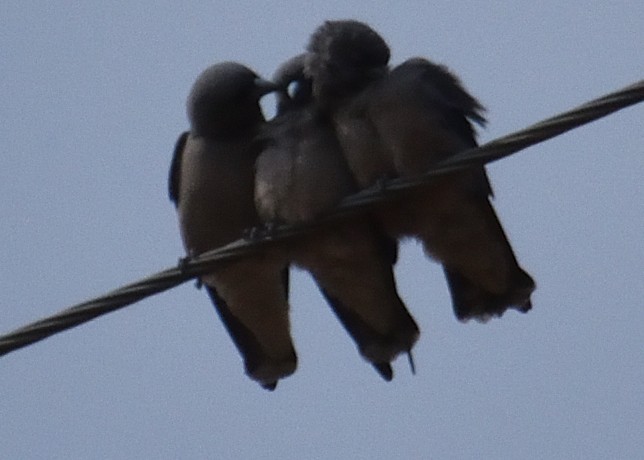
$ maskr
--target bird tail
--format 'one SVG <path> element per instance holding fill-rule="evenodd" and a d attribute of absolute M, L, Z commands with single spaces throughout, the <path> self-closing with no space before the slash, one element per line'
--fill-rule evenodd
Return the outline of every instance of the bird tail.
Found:
<path fill-rule="evenodd" d="M 387 332 L 380 332 L 370 323 L 369 319 L 363 316 L 351 306 L 340 301 L 338 297 L 331 295 L 322 287 L 321 291 L 340 322 L 356 344 L 361 354 L 387 382 L 393 379 L 393 371 L 390 363 L 401 353 L 410 353 L 419 335 L 419 329 L 413 318 L 404 306 L 401 301 L 397 302 L 390 313 L 391 319 Z"/>
<path fill-rule="evenodd" d="M 225 327 L 243 359 L 247 375 L 268 390 L 274 390 L 279 379 L 289 376 L 295 371 L 297 364 L 297 356 L 292 342 L 288 317 L 288 303 L 282 293 L 264 290 L 264 299 L 255 299 L 252 291 L 261 292 L 263 286 L 258 286 L 255 279 L 252 287 L 244 286 L 232 293 L 223 289 L 219 291 L 207 284 L 206 289 Z M 219 292 L 226 292 L 227 300 Z M 275 286 L 264 286 L 271 290 Z"/>
<path fill-rule="evenodd" d="M 393 378 L 393 372 L 390 364 L 400 353 L 409 353 L 419 337 L 419 328 L 397 293 L 392 266 L 396 256 L 389 244 L 383 244 L 378 233 L 369 225 L 362 226 L 355 222 L 324 235 L 320 233 L 316 236 L 317 254 L 301 264 L 311 272 L 331 308 L 356 345 L 361 354 L 387 382 Z"/>
<path fill-rule="evenodd" d="M 534 280 L 518 265 L 515 255 L 488 196 L 458 187 L 444 186 L 427 194 L 417 234 L 423 242 L 426 252 L 437 259 L 443 265 L 452 297 L 455 314 L 461 320 L 475 318 L 484 321 L 494 316 L 501 316 L 509 307 L 526 313 L 531 307 L 530 297 L 535 288 Z"/>
<path fill-rule="evenodd" d="M 530 276 L 520 268 L 516 268 L 510 290 L 502 294 L 494 294 L 476 285 L 456 271 L 443 267 L 448 285 L 455 315 L 461 321 L 467 321 L 473 318 L 484 323 L 492 317 L 499 317 L 508 309 L 513 308 L 523 313 L 528 312 L 532 307 L 530 296 L 535 286 L 534 282 Z"/>

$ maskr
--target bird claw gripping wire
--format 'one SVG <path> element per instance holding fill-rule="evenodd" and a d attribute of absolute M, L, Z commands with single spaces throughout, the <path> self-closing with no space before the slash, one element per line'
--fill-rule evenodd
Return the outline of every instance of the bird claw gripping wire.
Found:
<path fill-rule="evenodd" d="M 181 273 L 185 273 L 188 266 L 192 259 L 192 258 L 191 254 L 187 256 L 179 258 L 178 263 L 178 268 Z M 195 286 L 197 289 L 201 289 L 203 284 L 200 277 L 195 278 Z"/>
<path fill-rule="evenodd" d="M 391 178 L 387 175 L 385 174 L 377 179 L 374 185 L 373 184 L 373 189 L 379 193 L 382 194 L 386 193 Z"/>
<path fill-rule="evenodd" d="M 248 228 L 243 231 L 243 238 L 248 241 L 257 242 L 263 240 L 269 240 L 273 239 L 273 237 L 279 225 L 275 222 L 267 222 L 262 224 L 261 224 Z"/>

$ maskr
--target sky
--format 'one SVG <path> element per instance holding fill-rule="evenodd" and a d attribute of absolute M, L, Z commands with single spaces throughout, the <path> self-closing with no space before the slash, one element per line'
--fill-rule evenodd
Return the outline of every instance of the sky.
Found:
<path fill-rule="evenodd" d="M 439 265 L 425 258 L 415 242 L 403 244 L 396 274 L 400 293 L 423 333 L 414 351 L 417 373 L 412 376 L 405 357 L 395 361 L 395 379 L 387 384 L 363 361 L 305 272 L 292 273 L 292 327 L 299 358 L 298 370 L 270 394 L 244 375 L 241 360 L 203 291 L 189 283 L 0 358 L 0 458 L 193 458 L 508 459 L 637 458 L 644 449 L 644 180 L 644 104 L 639 104 L 488 166 L 496 197 L 495 206 L 522 266 L 537 280 L 532 311 L 524 316 L 513 311 L 486 324 L 457 322 Z M 488 110 L 489 126 L 479 136 L 485 142 L 644 78 L 644 3 L 633 1 L 378 1 L 276 2 L 218 1 L 204 2 L 84 2 L 0 1 L 0 137 L 3 147 L 0 164 L 0 334 L 173 265 L 183 254 L 175 212 L 167 196 L 167 175 L 175 139 L 187 126 L 184 103 L 195 77 L 211 63 L 234 59 L 269 77 L 280 62 L 302 51 L 310 33 L 326 19 L 356 18 L 372 25 L 390 43 L 393 64 L 418 55 L 448 65 Z"/>

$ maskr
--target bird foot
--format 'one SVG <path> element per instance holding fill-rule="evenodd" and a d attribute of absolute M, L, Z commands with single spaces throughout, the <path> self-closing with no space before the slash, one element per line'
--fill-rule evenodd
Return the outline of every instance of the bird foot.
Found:
<path fill-rule="evenodd" d="M 384 193 L 386 192 L 388 188 L 388 184 L 390 180 L 390 176 L 389 178 L 388 175 L 383 175 L 377 179 L 374 185 L 374 189 L 378 192 L 380 193 Z"/>
<path fill-rule="evenodd" d="M 273 239 L 273 236 L 279 226 L 277 222 L 268 222 L 248 228 L 243 231 L 243 238 L 249 241 L 257 242 L 263 240 L 269 240 Z"/>
<path fill-rule="evenodd" d="M 187 256 L 183 257 L 179 257 L 177 267 L 181 273 L 185 273 L 188 265 L 192 257 L 190 256 Z"/>
<path fill-rule="evenodd" d="M 179 258 L 177 267 L 181 273 L 186 273 L 187 268 L 192 258 L 191 254 L 188 256 Z M 200 288 L 204 285 L 199 277 L 195 279 L 195 287 L 198 289 L 202 289 Z"/>

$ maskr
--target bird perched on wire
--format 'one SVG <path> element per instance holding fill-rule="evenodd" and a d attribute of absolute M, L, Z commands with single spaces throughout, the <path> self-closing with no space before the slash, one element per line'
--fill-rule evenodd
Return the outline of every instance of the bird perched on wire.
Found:
<path fill-rule="evenodd" d="M 309 234 L 289 243 L 288 250 L 292 262 L 310 272 L 336 315 L 355 342 L 362 356 L 371 363 L 385 380 L 392 380 L 391 361 L 401 353 L 408 353 L 411 361 L 411 350 L 419 335 L 418 326 L 405 307 L 397 293 L 393 270 L 397 255 L 397 242 L 383 234 L 378 225 L 369 216 L 362 214 L 324 224 Z M 290 97 L 286 92 L 278 93 L 278 115 L 266 125 L 262 136 L 265 146 L 257 161 L 255 200 L 260 215 L 267 224 L 281 223 L 292 224 L 309 223 L 332 209 L 346 196 L 358 190 L 343 156 L 330 121 L 317 111 L 312 102 L 310 80 L 304 77 L 304 55 L 299 55 L 284 63 L 272 78 L 282 88 L 293 88 Z"/>
<path fill-rule="evenodd" d="M 224 62 L 209 67 L 198 77 L 191 90 L 186 107 L 191 129 L 179 136 L 172 161 L 169 180 L 169 194 L 177 209 L 182 239 L 188 255 L 196 255 L 239 239 L 245 230 L 260 224 L 254 205 L 254 165 L 261 146 L 254 140 L 265 121 L 259 105 L 260 98 L 278 87 L 262 79 L 250 69 L 238 63 Z M 243 358 L 247 374 L 267 389 L 274 390 L 279 379 L 294 373 L 296 366 L 296 355 L 290 333 L 288 297 L 288 263 L 279 253 L 269 248 L 227 263 L 200 278 L 227 330 Z"/>
<path fill-rule="evenodd" d="M 307 46 L 306 73 L 312 80 L 312 89 L 316 102 L 332 120 L 345 156 L 357 182 L 362 188 L 385 183 L 388 178 L 418 176 L 456 153 L 477 145 L 473 123 L 484 124 L 483 109 L 479 102 L 466 91 L 457 78 L 444 67 L 420 58 L 409 59 L 391 70 L 388 66 L 390 55 L 389 47 L 378 33 L 364 23 L 348 20 L 326 22 L 313 33 Z M 520 268 L 490 201 L 492 191 L 484 167 L 480 165 L 440 176 L 428 186 L 403 196 L 392 204 L 380 207 L 377 214 L 389 234 L 399 237 L 415 237 L 421 241 L 427 254 L 435 258 L 443 265 L 457 318 L 463 320 L 474 318 L 483 321 L 502 314 L 510 307 L 526 313 L 531 307 L 530 296 L 535 287 L 532 278 Z"/>

